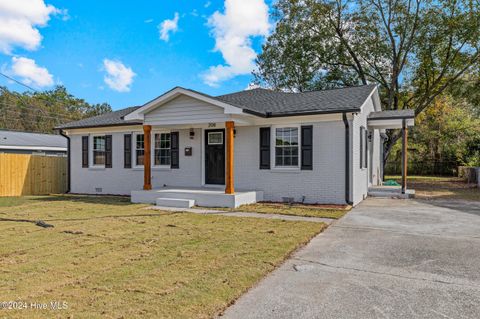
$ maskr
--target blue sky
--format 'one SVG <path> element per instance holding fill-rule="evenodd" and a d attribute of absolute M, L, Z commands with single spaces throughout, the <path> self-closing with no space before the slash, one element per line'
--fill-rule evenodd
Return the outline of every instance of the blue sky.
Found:
<path fill-rule="evenodd" d="M 255 54 L 259 52 L 266 35 L 271 31 L 272 25 L 268 17 L 270 3 L 258 0 L 136 1 L 104 1 L 26 0 L 30 5 L 13 3 L 9 0 L 0 0 L 0 24 L 12 23 L 11 35 L 0 37 L 0 67 L 3 72 L 39 90 L 50 89 L 56 84 L 64 84 L 71 93 L 92 103 L 108 102 L 115 109 L 144 103 L 177 85 L 216 95 L 245 89 L 252 80 L 250 72 Z M 14 90 L 25 91 L 23 87 L 0 77 L 0 85 L 5 85 Z"/>

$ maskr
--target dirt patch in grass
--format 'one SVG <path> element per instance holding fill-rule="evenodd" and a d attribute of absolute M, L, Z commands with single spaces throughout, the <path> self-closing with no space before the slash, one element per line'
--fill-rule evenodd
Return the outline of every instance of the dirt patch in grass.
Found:
<path fill-rule="evenodd" d="M 131 204 L 121 198 L 115 197 L 55 196 L 56 197 L 29 198 L 20 205 L 0 208 L 1 216 L 16 219 L 45 220 L 55 228 L 40 228 L 30 223 L 0 222 L 0 301 L 17 300 L 32 302 L 64 301 L 68 303 L 68 310 L 1 310 L 5 317 L 16 318 L 74 317 L 80 318 L 210 318 L 230 304 L 280 263 L 293 251 L 307 242 L 327 226 L 321 223 L 300 222 L 181 213 L 160 212 L 145 214 L 145 205 Z"/>
<path fill-rule="evenodd" d="M 462 179 L 454 177 L 423 176 L 409 176 L 407 180 L 408 189 L 409 188 L 415 189 L 415 197 L 422 199 L 456 199 L 476 201 L 480 201 L 480 189 L 474 184 L 468 184 Z M 400 176 L 386 176 L 386 179 L 393 179 L 398 182 L 402 181 Z"/>

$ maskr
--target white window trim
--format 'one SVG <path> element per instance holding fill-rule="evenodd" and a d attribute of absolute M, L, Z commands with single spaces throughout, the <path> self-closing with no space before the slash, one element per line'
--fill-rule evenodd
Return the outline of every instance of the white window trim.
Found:
<path fill-rule="evenodd" d="M 137 135 L 144 135 L 144 132 L 133 132 L 132 151 L 132 168 L 135 169 L 143 169 L 144 167 L 144 165 L 137 165 L 136 157 L 137 149 Z M 145 149 L 144 150 L 145 152 Z"/>
<path fill-rule="evenodd" d="M 155 134 L 167 133 L 171 134 L 171 131 L 169 130 L 157 130 L 153 131 L 152 129 L 151 138 L 151 161 L 152 165 L 151 167 L 155 169 L 171 169 L 171 162 L 170 165 L 155 165 Z M 171 149 L 171 136 L 170 138 L 170 151 Z"/>
<path fill-rule="evenodd" d="M 284 172 L 293 171 L 300 171 L 301 169 L 301 124 L 283 124 L 281 125 L 277 125 L 271 126 L 271 139 L 270 152 L 271 170 L 276 171 L 286 171 Z M 277 166 L 275 158 L 276 138 L 276 129 L 279 128 L 288 128 L 286 127 L 297 128 L 298 130 L 298 166 Z"/>
<path fill-rule="evenodd" d="M 103 169 L 105 168 L 105 164 L 94 164 L 94 138 L 97 137 L 104 137 L 107 135 L 105 134 L 92 134 L 91 136 L 90 134 L 89 147 L 90 149 L 88 150 L 89 154 L 89 164 L 90 162 L 89 168 L 96 169 Z M 105 161 L 106 159 L 106 149 L 105 150 Z M 106 148 L 106 144 L 105 147 Z"/>

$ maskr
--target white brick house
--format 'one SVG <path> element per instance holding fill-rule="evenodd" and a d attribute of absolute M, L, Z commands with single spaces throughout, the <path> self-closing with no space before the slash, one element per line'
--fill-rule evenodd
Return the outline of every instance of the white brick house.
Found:
<path fill-rule="evenodd" d="M 387 121 L 402 119 L 413 125 L 413 115 L 409 112 L 389 114 L 387 118 L 382 116 L 377 87 L 372 85 L 302 93 L 287 93 L 261 89 L 238 92 L 216 97 L 178 87 L 139 107 L 133 107 L 63 125 L 57 128 L 69 139 L 70 193 L 132 195 L 132 201 L 153 202 L 158 198 L 191 200 L 202 206 L 234 206 L 258 200 L 273 201 L 292 200 L 296 202 L 334 204 L 357 204 L 367 196 L 368 187 L 381 183 L 382 130 L 389 127 Z M 207 201 L 203 197 L 212 195 Z"/>

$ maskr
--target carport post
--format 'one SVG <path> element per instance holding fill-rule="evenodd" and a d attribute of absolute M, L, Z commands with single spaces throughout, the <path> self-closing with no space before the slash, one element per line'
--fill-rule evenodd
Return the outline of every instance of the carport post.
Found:
<path fill-rule="evenodd" d="M 405 194 L 407 187 L 407 154 L 408 134 L 408 129 L 406 125 L 406 119 L 403 119 L 402 122 L 402 194 Z"/>

